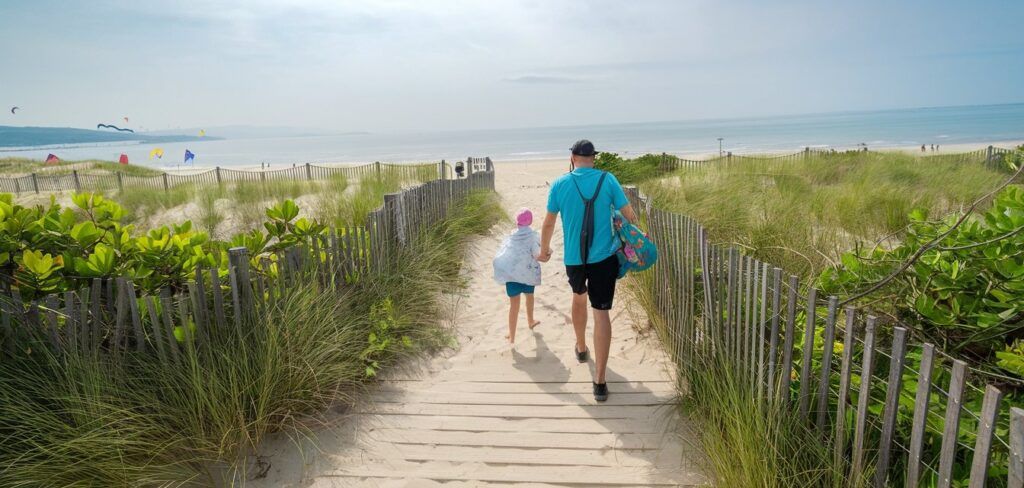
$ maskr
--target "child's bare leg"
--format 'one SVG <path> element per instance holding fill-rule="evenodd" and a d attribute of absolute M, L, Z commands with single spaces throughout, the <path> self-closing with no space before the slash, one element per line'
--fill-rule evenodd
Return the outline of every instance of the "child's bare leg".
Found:
<path fill-rule="evenodd" d="M 508 324 L 509 330 L 508 335 L 506 336 L 510 343 L 514 343 L 515 339 L 515 334 L 520 304 L 520 295 L 518 295 L 510 298 L 509 320 Z"/>
<path fill-rule="evenodd" d="M 534 319 L 534 295 L 531 293 L 527 293 L 525 300 L 526 310 L 528 321 L 528 326 L 531 330 L 540 322 Z"/>

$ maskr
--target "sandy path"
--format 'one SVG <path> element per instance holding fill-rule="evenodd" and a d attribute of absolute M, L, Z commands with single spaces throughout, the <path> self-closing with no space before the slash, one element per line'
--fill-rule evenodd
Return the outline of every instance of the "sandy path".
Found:
<path fill-rule="evenodd" d="M 590 392 L 593 362 L 578 364 L 572 352 L 574 341 L 568 310 L 570 296 L 561 259 L 561 234 L 555 233 L 555 256 L 543 269 L 544 285 L 537 289 L 537 318 L 542 322 L 532 333 L 521 320 L 514 349 L 505 344 L 507 301 L 502 288 L 491 279 L 490 259 L 508 228 L 479 240 L 467 266 L 473 280 L 467 295 L 459 301 L 455 323 L 460 348 L 391 377 L 369 399 L 316 434 L 317 440 L 296 444 L 286 439 L 268 443 L 261 453 L 270 466 L 267 476 L 246 486 L 336 487 L 363 486 L 484 486 L 495 482 L 540 486 L 562 485 L 681 486 L 705 483 L 698 470 L 692 434 L 673 406 L 673 382 L 666 360 L 654 338 L 637 335 L 626 309 L 632 306 L 620 293 L 613 314 L 613 341 L 608 376 L 611 397 L 605 404 L 596 404 Z M 497 163 L 497 187 L 509 213 L 525 205 L 542 216 L 549 182 L 565 171 L 565 162 Z"/>

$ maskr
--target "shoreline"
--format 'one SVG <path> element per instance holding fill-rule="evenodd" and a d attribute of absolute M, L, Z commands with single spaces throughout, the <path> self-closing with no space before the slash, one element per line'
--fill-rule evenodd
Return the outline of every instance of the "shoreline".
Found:
<path fill-rule="evenodd" d="M 899 152 L 926 156 L 969 152 L 983 149 L 989 146 L 1010 149 L 1024 144 L 1024 139 L 989 142 L 959 143 L 941 145 L 937 151 L 928 150 L 922 154 L 919 145 L 867 146 L 869 150 L 880 152 Z M 558 161 L 568 158 L 568 155 L 558 156 L 544 151 L 533 156 L 522 157 L 518 156 L 490 156 L 496 164 L 518 163 L 522 164 Z M 273 163 L 263 167 L 253 164 L 223 164 L 219 168 L 243 171 L 275 171 L 305 165 L 307 161 L 288 163 Z M 216 165 L 185 166 L 175 167 L 155 166 L 142 163 L 135 165 L 158 171 L 174 174 L 185 175 L 199 173 L 215 169 Z M 686 159 L 697 160 L 711 159 L 720 155 L 717 151 L 695 152 L 687 151 L 666 151 L 664 153 Z M 310 164 L 327 167 L 352 167 L 372 164 L 376 161 L 346 161 L 312 162 Z M 777 155 L 790 154 L 800 151 L 796 150 L 733 151 L 733 155 Z M 421 158 L 410 158 L 379 162 L 387 164 L 435 164 L 443 160 L 437 159 L 432 161 Z M 809 146 L 818 149 L 834 149 L 838 151 L 857 150 L 858 146 Z M 645 154 L 658 152 L 630 151 L 615 152 L 623 157 L 630 158 Z M 449 164 L 454 164 L 457 160 L 444 160 Z M 473 157 L 487 157 L 487 154 L 480 154 Z"/>

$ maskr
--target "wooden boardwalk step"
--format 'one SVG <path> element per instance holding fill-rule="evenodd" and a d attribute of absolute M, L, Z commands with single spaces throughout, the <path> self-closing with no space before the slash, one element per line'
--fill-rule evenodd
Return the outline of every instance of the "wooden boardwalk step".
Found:
<path fill-rule="evenodd" d="M 356 412 L 383 415 L 391 415 L 395 414 L 428 416 L 443 415 L 507 418 L 539 418 L 564 419 L 581 418 L 604 419 L 648 419 L 671 412 L 673 407 L 669 405 L 661 406 L 576 405 L 540 406 L 519 406 L 511 405 L 417 404 L 380 403 L 364 406 Z"/>
<path fill-rule="evenodd" d="M 546 483 L 563 486 L 702 486 L 706 481 L 698 472 L 682 469 L 674 470 L 644 468 L 576 466 L 532 466 L 527 469 L 522 466 L 490 466 L 482 465 L 438 466 L 430 465 L 420 466 L 410 463 L 369 463 L 361 465 L 347 467 L 322 475 L 323 478 L 341 477 L 346 478 L 390 478 L 394 479 L 409 478 L 427 479 L 437 481 L 477 481 L 501 483 Z"/>
<path fill-rule="evenodd" d="M 502 432 L 498 431 L 476 432 L 441 430 L 383 428 L 374 430 L 368 434 L 374 441 L 401 444 L 445 445 L 456 446 L 488 446 L 501 447 L 578 449 L 593 450 L 622 449 L 640 450 L 649 449 L 659 449 L 666 443 L 678 443 L 679 439 L 674 436 L 654 433 L 646 434 L 581 433 L 521 432 Z"/>
<path fill-rule="evenodd" d="M 373 395 L 373 401 L 381 403 L 455 404 L 472 405 L 508 405 L 541 406 L 564 405 L 591 405 L 595 403 L 591 394 L 565 393 L 489 393 L 414 391 L 404 392 L 380 392 Z M 631 393 L 621 393 L 617 392 L 609 397 L 608 401 L 600 405 L 607 406 L 655 406 L 669 404 L 675 399 L 675 394 Z"/>
<path fill-rule="evenodd" d="M 569 393 L 591 395 L 592 391 L 592 385 L 584 382 L 568 383 L 505 382 L 501 381 L 490 382 L 478 381 L 451 381 L 443 382 L 384 380 L 378 391 L 421 391 L 444 392 L 489 393 Z M 615 394 L 624 393 L 647 393 L 672 394 L 676 392 L 675 382 L 667 380 L 647 381 L 608 382 L 610 390 Z"/>
<path fill-rule="evenodd" d="M 653 419 L 605 419 L 583 418 L 561 419 L 533 418 L 503 418 L 462 416 L 445 414 L 432 416 L 393 414 L 381 416 L 370 414 L 361 414 L 359 420 L 365 425 L 378 428 L 419 429 L 479 432 L 487 431 L 500 432 L 594 433 L 608 433 L 625 434 L 629 433 L 646 434 L 653 433 L 657 434 L 676 429 L 674 419 L 659 418 Z"/>

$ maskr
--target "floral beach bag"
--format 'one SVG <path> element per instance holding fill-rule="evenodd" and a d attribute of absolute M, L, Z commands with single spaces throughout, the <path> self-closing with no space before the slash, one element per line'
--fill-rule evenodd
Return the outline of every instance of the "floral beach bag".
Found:
<path fill-rule="evenodd" d="M 625 219 L 619 211 L 613 211 L 613 228 L 620 245 L 616 253 L 620 264 L 618 277 L 622 278 L 629 272 L 634 272 L 646 270 L 656 262 L 658 257 L 658 250 L 647 234 Z"/>

